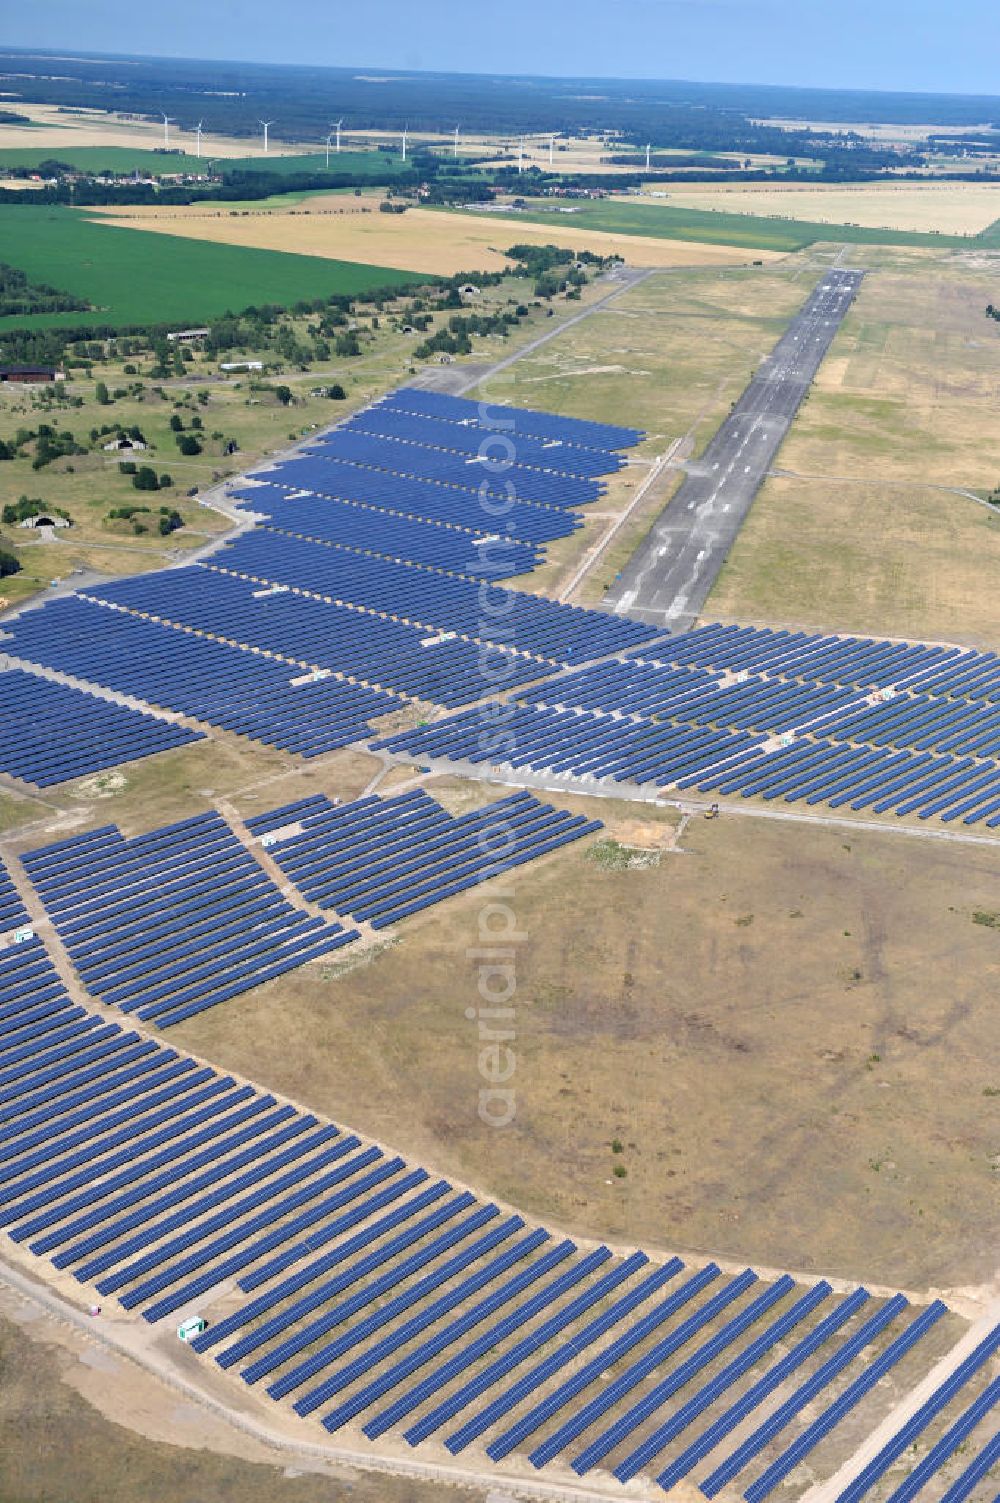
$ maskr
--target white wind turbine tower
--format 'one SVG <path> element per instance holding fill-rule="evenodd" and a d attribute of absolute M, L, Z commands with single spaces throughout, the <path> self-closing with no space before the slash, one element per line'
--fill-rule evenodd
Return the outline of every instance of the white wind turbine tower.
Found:
<path fill-rule="evenodd" d="M 453 156 L 457 159 L 459 151 L 459 138 L 460 128 L 457 123 L 454 129 L 454 141 Z"/>
<path fill-rule="evenodd" d="M 331 144 L 333 137 L 333 130 L 325 137 L 326 157 L 325 165 L 328 170 L 329 167 L 329 163 Z"/>
<path fill-rule="evenodd" d="M 645 150 L 645 166 L 647 173 L 650 169 L 650 161 L 651 143 L 647 143 Z"/>
<path fill-rule="evenodd" d="M 169 125 L 174 118 L 162 113 L 164 129 L 164 149 L 169 149 Z"/>
<path fill-rule="evenodd" d="M 519 174 L 523 173 L 524 140 L 523 136 L 519 138 L 517 164 L 517 169 Z"/>
<path fill-rule="evenodd" d="M 196 136 L 196 155 L 200 160 L 202 153 L 202 145 L 203 121 L 199 121 L 195 128 Z"/>
<path fill-rule="evenodd" d="M 549 143 L 549 165 L 552 166 L 554 161 L 554 152 L 555 136 L 551 135 Z"/>
<path fill-rule="evenodd" d="M 258 123 L 262 126 L 263 132 L 263 146 L 264 154 L 268 154 L 268 133 L 270 125 L 275 122 L 272 120 L 265 121 L 261 119 Z"/>
<path fill-rule="evenodd" d="M 404 126 L 402 133 L 402 161 L 406 161 L 407 133 L 408 128 Z"/>
<path fill-rule="evenodd" d="M 336 153 L 340 155 L 341 147 L 341 129 L 343 125 L 343 117 L 332 125 L 335 132 L 335 141 Z"/>

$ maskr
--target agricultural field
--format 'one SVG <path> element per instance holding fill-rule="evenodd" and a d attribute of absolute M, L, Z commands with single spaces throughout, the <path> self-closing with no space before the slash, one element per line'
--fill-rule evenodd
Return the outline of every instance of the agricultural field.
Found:
<path fill-rule="evenodd" d="M 964 642 L 1000 648 L 994 581 L 1000 562 L 1000 514 L 983 503 L 1000 479 L 1000 438 L 996 422 L 996 392 L 1000 374 L 1000 334 L 984 313 L 997 285 L 988 260 L 975 255 L 903 256 L 866 256 L 872 267 L 759 497 L 708 602 L 707 615 Z"/>
<path fill-rule="evenodd" d="M 303 172 L 315 173 L 327 170 L 325 151 L 282 155 L 270 150 L 266 157 L 262 152 L 237 157 L 223 156 L 221 162 L 206 140 L 200 158 L 191 150 L 166 153 L 152 148 L 124 146 L 68 146 L 52 149 L 0 146 L 0 170 L 16 168 L 35 169 L 43 162 L 54 158 L 82 172 L 97 174 L 108 172 L 119 174 L 135 172 L 152 176 L 207 172 L 210 163 L 214 170 L 268 172 L 281 177 Z M 374 151 L 344 150 L 339 154 L 331 153 L 329 167 L 331 173 L 376 176 L 380 179 L 397 175 L 404 168 L 399 155 Z M 0 126 L 0 144 L 3 140 L 3 130 Z"/>
<path fill-rule="evenodd" d="M 365 265 L 288 252 L 193 242 L 179 237 L 168 240 L 118 226 L 66 206 L 0 206 L 0 238 L 5 262 L 24 271 L 29 278 L 75 294 L 92 305 L 92 314 L 43 314 L 18 319 L 17 327 L 64 327 L 82 324 L 146 328 L 156 324 L 193 323 L 265 303 L 285 304 L 337 294 L 358 294 L 377 288 L 413 284 L 421 275 L 381 265 Z"/>
<path fill-rule="evenodd" d="M 652 236 L 625 236 L 592 227 L 574 218 L 554 218 L 547 230 L 519 220 L 515 234 L 509 216 L 413 207 L 400 214 L 381 214 L 372 199 L 338 198 L 335 206 L 322 196 L 246 214 L 203 205 L 104 209 L 101 214 L 122 226 L 223 246 L 294 254 L 311 258 L 332 257 L 341 262 L 402 268 L 416 273 L 446 275 L 475 270 L 496 271 L 509 265 L 503 250 L 513 241 L 542 245 L 554 242 L 601 255 L 621 255 L 630 265 L 655 266 L 742 264 L 749 260 L 746 251 L 718 244 L 680 244 Z"/>
<path fill-rule="evenodd" d="M 556 209 L 546 200 L 531 200 L 524 211 L 511 210 L 510 217 L 521 223 L 555 224 L 565 220 L 583 229 L 605 232 L 624 237 L 636 236 L 744 247 L 758 251 L 793 252 L 820 242 L 834 242 L 855 245 L 884 245 L 917 248 L 969 248 L 969 236 L 874 228 L 868 226 L 756 215 L 676 206 L 657 201 L 617 199 L 583 203 Z M 997 232 L 986 232 L 972 241 L 984 247 L 1000 242 Z"/>
<path fill-rule="evenodd" d="M 731 214 L 761 215 L 877 229 L 978 236 L 1000 219 L 1000 184 L 955 183 L 876 183 L 845 186 L 805 185 L 797 183 L 776 187 L 771 184 L 720 184 L 706 187 L 682 185 L 670 191 L 670 206 Z"/>

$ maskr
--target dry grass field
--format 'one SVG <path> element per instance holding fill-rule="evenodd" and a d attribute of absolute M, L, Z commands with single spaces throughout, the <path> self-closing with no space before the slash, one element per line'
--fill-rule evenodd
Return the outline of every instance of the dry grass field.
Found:
<path fill-rule="evenodd" d="M 698 820 L 644 869 L 627 870 L 594 839 L 519 872 L 502 885 L 517 918 L 516 1122 L 501 1132 L 478 1120 L 477 1030 L 465 1011 L 476 1004 L 475 948 L 484 895 L 473 892 L 396 931 L 365 959 L 312 968 L 172 1030 L 172 1039 L 463 1180 L 577 1233 L 915 1287 L 976 1285 L 992 1277 L 1000 1218 L 993 1193 L 999 1110 L 990 1000 L 1000 968 L 1000 939 L 972 915 L 994 904 L 1000 853 L 849 832 L 733 819 Z M 609 833 L 650 848 L 671 840 L 676 815 L 643 813 L 651 828 L 637 835 L 635 807 L 601 805 Z"/>
<path fill-rule="evenodd" d="M 86 1341 L 69 1326 L 42 1317 L 35 1307 L 5 1293 L 0 1296 L 0 1498 L 16 1503 L 189 1503 L 360 1503 L 438 1503 L 443 1493 L 439 1485 L 333 1467 L 310 1473 L 275 1459 L 275 1454 L 169 1389 L 135 1365 Z M 450 1486 L 446 1496 L 455 1503 L 472 1503 L 484 1494 Z M 52 1444 L 55 1434 L 68 1438 L 66 1444 Z"/>
<path fill-rule="evenodd" d="M 757 620 L 1000 646 L 1000 613 L 994 584 L 1000 564 L 1000 515 L 976 502 L 1000 482 L 1000 434 L 995 411 L 1000 382 L 1000 330 L 983 312 L 997 285 L 987 256 L 865 252 L 861 260 L 873 265 L 776 463 L 777 477 L 766 482 L 709 601 L 705 616 Z"/>
<path fill-rule="evenodd" d="M 1000 184 L 948 182 L 919 182 L 879 183 L 850 185 L 750 184 L 683 185 L 669 191 L 669 203 L 675 207 L 785 217 L 798 220 L 859 225 L 882 229 L 976 235 L 1000 218 Z"/>
<path fill-rule="evenodd" d="M 475 213 L 445 215 L 432 209 L 411 208 L 401 215 L 379 213 L 373 199 L 314 197 L 289 206 L 257 211 L 206 210 L 203 206 L 116 208 L 100 211 L 121 225 L 212 242 L 269 249 L 443 275 L 479 269 L 493 271 L 510 267 L 503 251 L 513 243 L 547 244 L 556 242 L 603 255 L 620 255 L 631 266 L 747 265 L 752 259 L 776 259 L 776 253 L 589 230 L 573 223 L 557 229 L 519 223 Z"/>

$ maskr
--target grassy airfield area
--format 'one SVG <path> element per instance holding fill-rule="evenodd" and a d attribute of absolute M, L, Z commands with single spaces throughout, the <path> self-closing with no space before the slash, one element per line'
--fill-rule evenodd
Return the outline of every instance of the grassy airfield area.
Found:
<path fill-rule="evenodd" d="M 1000 436 L 995 418 L 995 394 L 1000 372 L 1000 326 L 984 315 L 997 281 L 988 260 L 974 254 L 909 256 L 887 252 L 862 256 L 871 271 L 775 464 L 776 476 L 765 483 L 708 604 L 708 615 L 965 642 L 996 648 L 1000 641 L 993 583 L 1000 563 L 1000 513 L 981 503 L 1000 482 Z"/>

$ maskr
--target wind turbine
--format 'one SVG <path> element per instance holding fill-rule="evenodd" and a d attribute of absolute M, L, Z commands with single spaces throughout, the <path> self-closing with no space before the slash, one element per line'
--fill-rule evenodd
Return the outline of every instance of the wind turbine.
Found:
<path fill-rule="evenodd" d="M 457 160 L 459 149 L 459 133 L 460 129 L 457 123 L 454 130 L 454 146 L 453 155 Z"/>
<path fill-rule="evenodd" d="M 164 127 L 164 149 L 169 149 L 169 125 L 174 118 L 164 114 L 162 116 Z"/>
<path fill-rule="evenodd" d="M 269 126 L 275 122 L 272 120 L 265 121 L 261 119 L 258 123 L 262 126 L 263 132 L 263 144 L 264 154 L 268 154 L 268 136 Z"/>
<path fill-rule="evenodd" d="M 524 138 L 523 136 L 519 138 L 517 165 L 519 175 L 523 172 Z"/>
<path fill-rule="evenodd" d="M 196 156 L 200 159 L 202 154 L 201 147 L 202 143 L 203 121 L 199 121 L 195 128 L 196 134 Z"/>
<path fill-rule="evenodd" d="M 339 154 L 341 150 L 341 130 L 343 123 L 343 118 L 340 118 L 333 126 L 336 136 L 336 153 Z"/>
<path fill-rule="evenodd" d="M 554 158 L 554 153 L 555 135 L 550 136 L 549 149 L 549 162 L 550 168 L 553 164 Z"/>
<path fill-rule="evenodd" d="M 650 159 L 651 143 L 647 143 L 645 150 L 645 168 L 647 172 L 650 170 Z"/>
<path fill-rule="evenodd" d="M 402 159 L 405 163 L 406 157 L 407 135 L 407 128 L 405 125 L 402 132 Z"/>
<path fill-rule="evenodd" d="M 332 131 L 325 137 L 326 155 L 326 160 L 325 164 L 327 169 L 329 168 L 329 161 L 331 145 L 331 141 L 333 140 L 333 133 Z"/>

